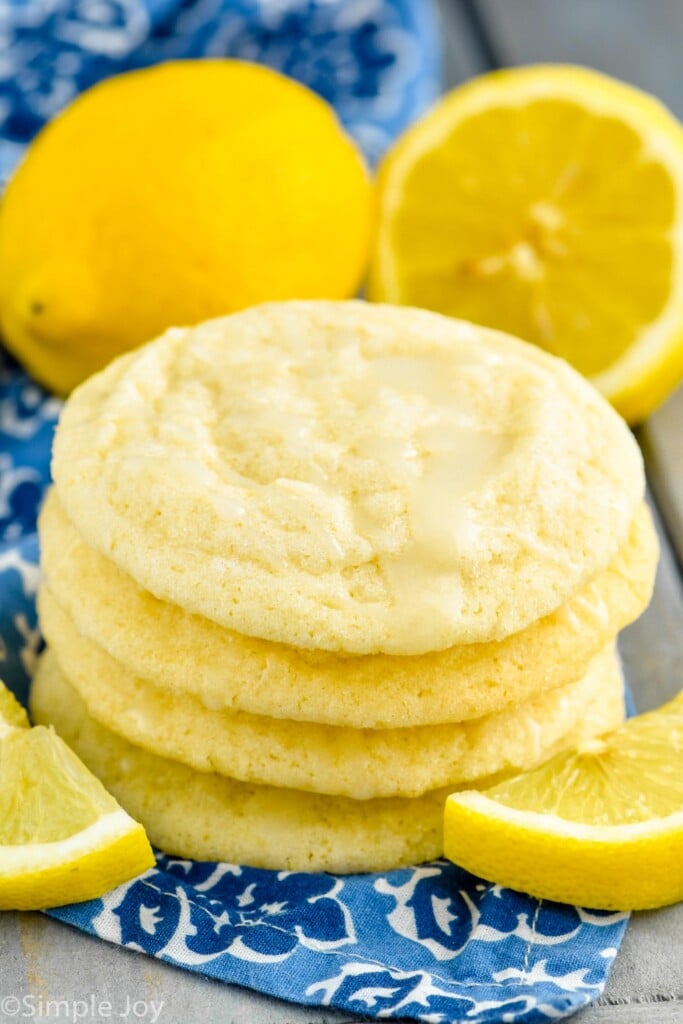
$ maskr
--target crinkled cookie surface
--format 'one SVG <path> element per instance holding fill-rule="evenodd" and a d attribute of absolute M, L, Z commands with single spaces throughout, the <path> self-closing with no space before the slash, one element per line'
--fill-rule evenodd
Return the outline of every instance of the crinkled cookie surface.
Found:
<path fill-rule="evenodd" d="M 627 427 L 591 386 L 563 363 L 508 336 L 423 311 L 356 302 L 298 302 L 266 305 L 188 329 L 177 329 L 115 362 L 75 392 L 60 419 L 52 471 L 61 500 L 84 539 L 153 594 L 242 633 L 302 647 L 361 653 L 416 654 L 460 644 L 502 639 L 558 607 L 607 566 L 625 539 L 644 487 L 641 456 Z"/>

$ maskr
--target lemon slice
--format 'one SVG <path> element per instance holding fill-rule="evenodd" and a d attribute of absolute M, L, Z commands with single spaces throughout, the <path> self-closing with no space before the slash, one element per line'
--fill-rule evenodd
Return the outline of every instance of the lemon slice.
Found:
<path fill-rule="evenodd" d="M 7 689 L 0 682 L 0 909 L 37 909 L 95 898 L 153 865 L 154 857 L 142 826 L 132 820 L 52 729 L 43 727 L 29 728 L 26 715 Z"/>
<path fill-rule="evenodd" d="M 449 94 L 403 136 L 385 158 L 379 174 L 379 225 L 368 293 L 373 300 L 421 306 L 508 331 L 568 360 L 591 380 L 631 423 L 642 419 L 675 387 L 683 372 L 683 127 L 659 102 L 636 89 L 592 71 L 572 66 L 531 66 L 484 75 Z"/>
<path fill-rule="evenodd" d="M 659 710 L 632 719 L 617 729 L 573 751 L 561 753 L 533 772 L 518 775 L 485 791 L 461 791 L 448 797 L 445 811 L 445 853 L 448 858 L 480 877 L 544 898 L 606 910 L 627 910 L 659 907 L 683 899 L 683 692 Z"/>

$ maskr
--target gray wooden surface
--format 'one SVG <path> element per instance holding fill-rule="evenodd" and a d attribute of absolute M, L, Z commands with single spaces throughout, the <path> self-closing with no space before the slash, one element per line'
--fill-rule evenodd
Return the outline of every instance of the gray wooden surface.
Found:
<path fill-rule="evenodd" d="M 333 1011 L 297 1007 L 187 973 L 138 954 L 99 942 L 39 914 L 0 914 L 0 1023 L 48 1016 L 40 1011 L 48 999 L 110 999 L 115 1020 L 138 1000 L 141 1020 L 173 1024 L 199 1021 L 210 1024 L 344 1024 L 365 1019 Z M 588 64 L 638 84 L 657 94 L 683 117 L 683 0 L 442 0 L 449 85 L 494 66 L 541 61 L 566 61 Z M 654 708 L 679 691 L 683 677 L 683 393 L 681 389 L 640 432 L 662 540 L 662 557 L 652 606 L 624 635 L 620 646 L 638 709 Z M 635 915 L 602 999 L 576 1016 L 577 1024 L 683 1024 L 683 905 L 661 911 Z M 88 1022 L 103 1019 L 90 1015 L 82 1017 Z M 27 995 L 33 1001 L 17 1006 Z"/>

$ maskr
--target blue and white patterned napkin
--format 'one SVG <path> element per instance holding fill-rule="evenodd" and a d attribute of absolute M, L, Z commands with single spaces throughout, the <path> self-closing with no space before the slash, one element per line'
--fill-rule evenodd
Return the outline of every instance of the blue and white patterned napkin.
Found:
<path fill-rule="evenodd" d="M 173 59 L 228 56 L 266 64 L 308 85 L 334 105 L 343 123 L 373 163 L 388 145 L 439 93 L 441 56 L 438 24 L 433 0 L 28 0 L 0 0 L 0 185 L 7 176 L 38 129 L 88 86 L 115 73 Z"/>
<path fill-rule="evenodd" d="M 158 854 L 157 867 L 99 900 L 51 911 L 51 915 L 89 933 L 207 975 L 299 1003 L 342 1008 L 355 1015 L 480 1024 L 552 1021 L 569 1014 L 599 996 L 626 928 L 627 916 L 544 903 L 484 882 L 443 861 L 382 874 L 342 877 L 266 871 L 226 864 L 188 862 Z M 0 0 L 0 180 L 9 172 L 38 128 L 84 88 L 108 74 L 170 58 L 222 54 L 262 61 L 301 80 L 330 99 L 371 160 L 435 97 L 438 87 L 438 29 L 431 0 L 30 0 Z M 24 701 L 41 642 L 34 605 L 38 579 L 37 511 L 49 477 L 50 442 L 60 403 L 43 393 L 0 351 L 0 676 Z"/>

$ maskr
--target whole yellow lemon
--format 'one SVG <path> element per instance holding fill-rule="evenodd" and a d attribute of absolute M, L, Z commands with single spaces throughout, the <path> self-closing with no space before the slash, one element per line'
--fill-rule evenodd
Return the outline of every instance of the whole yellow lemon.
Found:
<path fill-rule="evenodd" d="M 120 353 L 150 339 L 171 324 L 190 324 L 261 301 L 294 298 L 344 298 L 353 295 L 362 279 L 370 243 L 373 187 L 360 153 L 341 128 L 331 107 L 308 89 L 267 68 L 229 59 L 173 62 L 111 78 L 87 91 L 40 133 L 8 187 L 0 215 L 0 326 L 5 344 L 40 382 L 63 394 Z"/>

